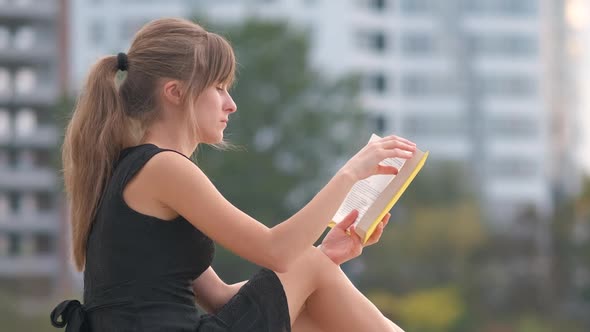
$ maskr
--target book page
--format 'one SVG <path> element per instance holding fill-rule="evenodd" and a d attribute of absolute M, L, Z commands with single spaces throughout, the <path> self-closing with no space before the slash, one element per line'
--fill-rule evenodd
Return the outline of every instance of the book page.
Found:
<path fill-rule="evenodd" d="M 359 211 L 359 215 L 355 224 L 359 222 L 372 204 L 395 177 L 395 175 L 374 175 L 357 182 L 352 188 L 332 220 L 337 223 L 343 220 L 351 211 L 355 209 Z M 381 164 L 396 167 L 399 171 L 405 162 L 405 159 L 397 158 L 390 158 L 382 161 Z"/>

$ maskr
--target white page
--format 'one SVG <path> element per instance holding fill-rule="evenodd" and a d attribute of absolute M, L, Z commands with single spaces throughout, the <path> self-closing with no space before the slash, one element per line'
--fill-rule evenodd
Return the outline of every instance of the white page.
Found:
<path fill-rule="evenodd" d="M 345 216 L 355 209 L 359 211 L 359 215 L 355 224 L 359 222 L 372 204 L 386 187 L 395 177 L 395 175 L 373 175 L 356 183 L 348 194 L 343 203 L 338 210 L 332 220 L 337 223 L 343 220 Z M 388 158 L 381 162 L 382 165 L 394 166 L 400 170 L 403 166 L 406 160 L 399 158 Z M 373 134 L 370 140 L 371 141 L 380 138 Z"/>

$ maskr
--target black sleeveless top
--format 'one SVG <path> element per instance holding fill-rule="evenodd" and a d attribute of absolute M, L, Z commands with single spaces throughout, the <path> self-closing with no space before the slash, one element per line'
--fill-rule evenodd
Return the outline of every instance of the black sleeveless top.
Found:
<path fill-rule="evenodd" d="M 108 182 L 88 238 L 84 276 L 84 306 L 77 300 L 62 301 L 51 313 L 52 324 L 57 327 L 66 327 L 66 332 L 79 331 L 291 331 L 287 300 L 281 282 L 274 272 L 263 269 L 253 276 L 226 305 L 213 315 L 199 313 L 196 307 L 192 281 L 202 274 L 211 264 L 214 254 L 214 242 L 181 216 L 169 221 L 142 214 L 129 207 L 123 199 L 123 190 L 128 183 L 155 154 L 164 151 L 177 151 L 162 149 L 152 144 L 144 144 L 123 150 L 115 165 L 111 178 Z"/>
<path fill-rule="evenodd" d="M 199 321 L 199 314 L 196 310 L 192 281 L 209 267 L 214 255 L 214 245 L 212 240 L 206 236 L 181 216 L 169 221 L 142 214 L 129 207 L 123 199 L 123 189 L 154 154 L 165 151 L 150 143 L 123 150 L 107 185 L 88 238 L 84 279 L 84 299 L 87 322 L 92 331 L 112 331 L 116 327 L 121 330 L 134 330 L 143 331 L 158 325 L 160 330 L 183 330 L 182 324 L 193 330 Z M 141 311 L 141 315 L 134 314 Z"/>

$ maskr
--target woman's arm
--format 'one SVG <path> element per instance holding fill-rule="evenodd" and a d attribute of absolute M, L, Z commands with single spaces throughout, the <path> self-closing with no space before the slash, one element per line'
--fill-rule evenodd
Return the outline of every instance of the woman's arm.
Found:
<path fill-rule="evenodd" d="M 230 285 L 227 284 L 221 280 L 211 266 L 206 271 L 201 274 L 198 278 L 193 281 L 192 287 L 195 294 L 195 298 L 200 307 L 207 311 L 209 313 L 215 313 L 226 303 L 231 299 L 246 282 L 246 281 Z"/>
<path fill-rule="evenodd" d="M 276 226 L 271 229 L 251 217 L 234 206 L 223 197 L 200 169 L 187 159 L 173 152 L 161 152 L 153 157 L 144 167 L 137 176 L 152 179 L 149 185 L 157 201 L 180 214 L 209 237 L 234 253 L 256 264 L 278 272 L 285 272 L 289 265 L 306 247 L 311 246 L 326 228 L 330 220 L 354 183 L 354 179 L 345 173 L 338 174 L 299 212 L 283 223 Z"/>
<path fill-rule="evenodd" d="M 234 253 L 256 264 L 278 272 L 284 272 L 295 259 L 318 239 L 353 185 L 358 180 L 374 174 L 383 173 L 392 173 L 395 169 L 378 165 L 383 159 L 393 157 L 411 158 L 410 145 L 393 140 L 386 140 L 367 146 L 348 162 L 307 205 L 289 219 L 270 229 L 238 209 L 223 197 L 199 168 L 189 160 L 173 152 L 162 152 L 154 156 L 136 176 L 145 178 L 145 188 L 157 202 L 183 216 L 205 234 Z"/>

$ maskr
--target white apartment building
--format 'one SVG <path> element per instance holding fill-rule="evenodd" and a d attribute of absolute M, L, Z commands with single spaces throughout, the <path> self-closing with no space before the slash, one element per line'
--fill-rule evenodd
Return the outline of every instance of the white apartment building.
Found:
<path fill-rule="evenodd" d="M 550 7 L 562 1 L 538 0 L 461 0 L 447 1 L 425 0 L 359 0 L 337 1 L 318 0 L 296 1 L 226 1 L 211 3 L 201 0 L 199 8 L 212 17 L 234 20 L 247 16 L 275 19 L 285 19 L 310 31 L 313 45 L 312 56 L 317 67 L 335 75 L 352 71 L 363 73 L 365 78 L 362 105 L 374 117 L 377 131 L 396 133 L 414 140 L 420 146 L 431 151 L 431 163 L 437 160 L 455 160 L 463 162 L 475 171 L 478 180 L 476 184 L 488 215 L 499 225 L 530 208 L 545 216 L 552 212 L 552 182 L 551 169 L 556 161 L 547 148 L 552 147 L 551 116 L 552 87 L 557 83 L 548 71 L 552 64 L 551 47 L 555 46 L 546 32 L 555 27 Z"/>
<path fill-rule="evenodd" d="M 82 0 L 74 1 L 72 13 L 74 31 L 80 31 L 72 41 L 74 83 L 78 83 L 90 64 L 99 54 L 114 53 L 125 49 L 133 29 L 149 18 L 171 15 L 202 16 L 215 21 L 236 22 L 250 16 L 273 20 L 285 20 L 310 32 L 312 48 L 311 57 L 315 67 L 334 77 L 354 71 L 363 75 L 362 105 L 375 121 L 376 132 L 399 134 L 417 142 L 420 147 L 431 151 L 430 164 L 440 160 L 455 160 L 464 163 L 477 174 L 477 187 L 489 216 L 500 226 L 531 206 L 542 216 L 552 213 L 552 190 L 556 177 L 551 175 L 555 158 L 547 152 L 552 145 L 552 88 L 558 83 L 548 67 L 554 65 L 550 49 L 555 44 L 547 32 L 556 27 L 550 9 L 562 0 L 342 0 L 264 0 L 174 1 L 126 2 L 111 0 L 93 1 L 92 6 Z"/>
<path fill-rule="evenodd" d="M 58 140 L 53 111 L 59 95 L 59 39 L 58 18 L 60 14 L 58 0 L 0 0 L 0 287 L 32 296 L 48 295 L 57 284 L 61 268 L 59 237 L 61 214 L 59 207 L 59 187 L 54 157 Z"/>
<path fill-rule="evenodd" d="M 70 56 L 72 65 L 70 69 L 70 84 L 71 90 L 76 91 L 80 89 L 92 64 L 101 57 L 107 55 L 115 55 L 120 52 L 126 52 L 130 45 L 131 40 L 136 31 L 143 25 L 151 20 L 162 17 L 185 17 L 189 11 L 187 4 L 189 0 L 69 0 L 70 12 L 69 18 L 70 28 Z"/>

